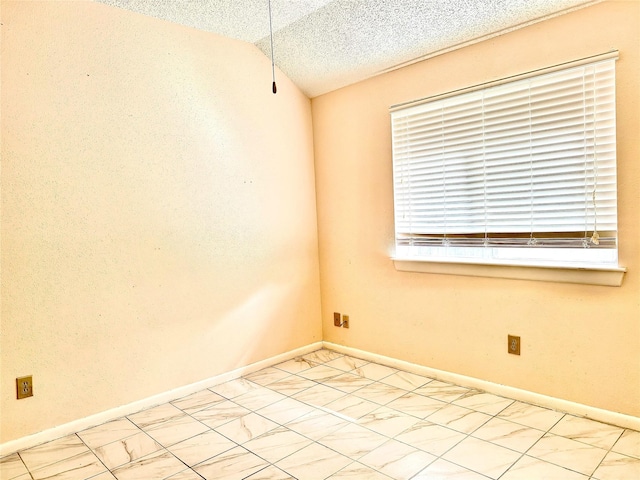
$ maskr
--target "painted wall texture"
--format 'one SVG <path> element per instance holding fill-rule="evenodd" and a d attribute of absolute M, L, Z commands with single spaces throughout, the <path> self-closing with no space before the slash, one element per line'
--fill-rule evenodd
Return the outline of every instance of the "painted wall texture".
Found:
<path fill-rule="evenodd" d="M 309 100 L 282 75 L 278 76 L 278 96 L 271 95 L 270 61 L 250 45 L 89 2 L 30 2 L 2 0 L 1 181 L 0 443 L 179 387 L 323 339 L 347 346 L 630 415 L 640 415 L 640 193 L 640 50 L 640 2 L 609 1 L 488 40 Z M 630 269 L 621 288 L 398 272 L 393 268 L 393 210 L 389 106 L 415 99 L 611 50 L 621 51 L 617 65 L 620 264 Z M 15 401 L 15 377 L 33 373 L 36 396 L 27 400 Z M 522 356 L 505 353 L 508 333 L 522 336 Z M 334 310 L 351 315 L 350 330 L 332 327 Z"/>
<path fill-rule="evenodd" d="M 251 45 L 90 2 L 31 2 L 2 0 L 2 145 L 1 368 L 0 399 L 1 443 L 188 384 L 321 340 L 321 328 L 311 111 L 309 99 L 281 74 L 278 78 L 278 95 L 272 95 L 270 61 Z M 35 397 L 16 401 L 15 377 L 33 374 Z"/>
<path fill-rule="evenodd" d="M 387 356 L 630 415 L 640 415 L 640 221 L 640 141 L 640 1 L 607 1 L 391 72 L 312 99 L 322 299 L 323 336 L 325 340 Z M 605 52 L 618 48 L 617 74 L 618 197 L 620 264 L 629 269 L 621 288 L 402 272 L 396 271 L 390 258 L 394 247 L 392 174 L 389 106 Z M 522 353 L 520 357 L 507 354 L 507 334 L 522 336 Z M 333 311 L 350 314 L 350 330 L 332 327 Z"/>

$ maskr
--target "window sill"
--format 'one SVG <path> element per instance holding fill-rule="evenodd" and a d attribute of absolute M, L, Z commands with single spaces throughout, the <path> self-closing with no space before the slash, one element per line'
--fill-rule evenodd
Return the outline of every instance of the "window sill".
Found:
<path fill-rule="evenodd" d="M 392 258 L 396 269 L 400 271 L 485 277 L 554 282 L 609 286 L 621 286 L 626 267 L 603 267 L 597 266 L 589 267 L 550 266 L 528 265 L 510 265 L 490 263 L 465 263 L 449 261 L 425 260 L 402 258 Z"/>

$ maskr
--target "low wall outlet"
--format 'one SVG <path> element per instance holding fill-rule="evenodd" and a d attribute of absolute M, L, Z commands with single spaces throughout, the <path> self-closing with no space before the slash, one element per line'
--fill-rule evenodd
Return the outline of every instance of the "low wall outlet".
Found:
<path fill-rule="evenodd" d="M 22 399 L 33 396 L 33 383 L 32 376 L 25 376 L 16 378 L 17 399 Z"/>
<path fill-rule="evenodd" d="M 341 314 L 340 313 L 334 312 L 333 316 L 334 322 L 334 326 L 339 327 L 342 325 L 341 316 Z"/>
<path fill-rule="evenodd" d="M 349 316 L 347 315 L 343 315 L 343 319 L 342 326 L 344 328 L 349 328 Z"/>
<path fill-rule="evenodd" d="M 521 344 L 520 337 L 518 336 L 508 335 L 508 352 L 509 354 L 520 355 L 520 348 Z"/>

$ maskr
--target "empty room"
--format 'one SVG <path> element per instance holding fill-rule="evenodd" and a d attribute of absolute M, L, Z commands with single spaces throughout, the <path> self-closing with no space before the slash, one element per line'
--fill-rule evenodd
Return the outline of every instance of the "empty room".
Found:
<path fill-rule="evenodd" d="M 638 480 L 640 467 L 640 0 L 0 0 L 1 109 L 0 222 L 0 480 L 313 480 L 317 479 L 428 480 Z"/>

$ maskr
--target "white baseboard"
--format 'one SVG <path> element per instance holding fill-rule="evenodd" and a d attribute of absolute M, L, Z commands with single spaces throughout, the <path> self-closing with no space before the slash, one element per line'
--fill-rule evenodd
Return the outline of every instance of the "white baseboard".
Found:
<path fill-rule="evenodd" d="M 605 423 L 635 430 L 640 430 L 640 418 L 633 416 L 594 407 L 533 392 L 455 373 L 440 370 L 408 362 L 329 342 L 323 342 L 324 348 L 373 362 L 392 367 L 438 380 L 485 391 L 497 395 L 571 414 Z"/>
<path fill-rule="evenodd" d="M 549 396 L 454 373 L 444 371 L 329 342 L 317 342 L 204 380 L 150 397 L 70 422 L 38 433 L 0 444 L 0 457 L 4 456 L 114 420 L 188 395 L 237 378 L 322 348 L 326 348 L 341 353 L 442 381 L 477 389 L 532 404 L 622 427 L 640 431 L 640 418 L 569 401 Z"/>
<path fill-rule="evenodd" d="M 265 368 L 317 350 L 322 348 L 322 342 L 317 342 L 234 370 L 188 385 L 180 387 L 137 401 L 64 424 L 21 438 L 0 444 L 0 457 L 66 436 L 155 406 L 172 401 L 222 383 L 229 381 Z"/>

